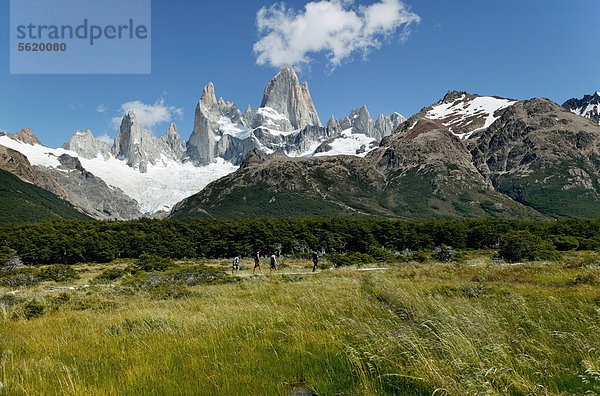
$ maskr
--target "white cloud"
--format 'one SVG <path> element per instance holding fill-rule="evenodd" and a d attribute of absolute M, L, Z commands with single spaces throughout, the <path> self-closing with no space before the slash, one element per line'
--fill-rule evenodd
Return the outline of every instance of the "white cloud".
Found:
<path fill-rule="evenodd" d="M 106 133 L 96 138 L 96 140 L 103 142 L 110 146 L 112 146 L 114 142 L 114 139 L 109 136 Z"/>
<path fill-rule="evenodd" d="M 106 109 L 105 105 L 101 104 L 97 106 L 96 111 L 100 113 L 104 113 L 106 110 Z"/>
<path fill-rule="evenodd" d="M 339 66 L 341 62 L 355 53 L 360 53 L 364 56 L 372 49 L 379 48 L 384 40 L 400 30 L 400 39 L 406 39 L 411 24 L 420 22 L 420 18 L 417 14 L 410 12 L 401 0 L 382 0 L 368 6 L 352 7 L 352 1 L 342 0 L 322 0 L 307 3 L 302 12 L 287 8 L 283 3 L 261 8 L 257 13 L 256 18 L 258 31 L 262 38 L 253 45 L 254 52 L 257 56 L 257 64 L 278 67 L 290 65 L 297 66 L 311 63 L 311 54 L 324 53 L 328 60 L 332 69 Z"/>
<path fill-rule="evenodd" d="M 153 105 L 146 104 L 138 100 L 129 102 L 122 104 L 119 112 L 120 116 L 112 118 L 112 122 L 113 126 L 119 127 L 123 116 L 130 110 L 133 110 L 139 123 L 142 128 L 152 129 L 156 125 L 160 123 L 172 121 L 174 117 L 181 118 L 183 115 L 183 109 L 167 105 L 164 98 L 160 98 Z"/>

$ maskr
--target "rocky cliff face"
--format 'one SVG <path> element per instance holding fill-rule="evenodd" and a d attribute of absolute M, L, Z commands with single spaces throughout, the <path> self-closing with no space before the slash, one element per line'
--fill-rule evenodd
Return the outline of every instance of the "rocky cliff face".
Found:
<path fill-rule="evenodd" d="M 180 160 L 185 150 L 178 133 L 176 126 L 172 123 L 168 131 L 163 137 L 159 138 L 140 127 L 135 114 L 133 111 L 129 111 L 124 117 L 121 123 L 119 130 L 115 139 L 115 144 L 112 148 L 112 153 L 115 157 L 126 160 L 128 165 L 139 170 L 142 174 L 146 172 L 149 164 L 153 165 L 161 161 L 166 158 L 176 161 Z"/>
<path fill-rule="evenodd" d="M 261 108 L 270 108 L 283 115 L 288 119 L 293 129 L 300 129 L 306 126 L 320 126 L 321 123 L 309 92 L 307 83 L 305 81 L 301 86 L 295 71 L 290 67 L 285 67 L 269 82 L 265 88 L 263 98 L 261 104 Z"/>
<path fill-rule="evenodd" d="M 491 179 L 481 173 L 475 164 L 465 141 L 447 128 L 437 127 L 437 120 L 432 120 L 433 126 L 416 133 L 408 126 L 402 125 L 397 133 L 383 139 L 381 146 L 366 154 L 363 158 L 351 156 L 296 158 L 262 156 L 252 153 L 246 158 L 240 170 L 208 185 L 204 190 L 180 203 L 173 209 L 172 217 L 201 216 L 227 217 L 234 209 L 238 215 L 256 216 L 315 215 L 378 215 L 409 218 L 454 217 L 476 217 L 493 216 L 511 218 L 544 219 L 545 215 L 512 199 L 495 189 Z"/>
<path fill-rule="evenodd" d="M 62 199 L 66 200 L 81 212 L 97 219 L 111 219 L 126 220 L 141 217 L 137 203 L 118 189 L 109 187 L 104 181 L 85 170 L 78 159 L 65 154 L 57 158 L 60 164 L 57 168 L 38 166 L 32 166 L 26 156 L 15 150 L 0 145 L 0 169 L 7 171 L 24 181 L 35 185 L 50 192 Z"/>
<path fill-rule="evenodd" d="M 95 219 L 126 220 L 138 218 L 142 216 L 138 208 L 139 204 L 117 188 L 108 186 L 104 181 L 85 169 L 78 158 L 64 154 L 59 157 L 60 166 L 56 168 L 39 168 L 38 171 L 44 180 L 52 178 L 58 181 L 68 193 L 67 200 L 77 209 Z"/>
<path fill-rule="evenodd" d="M 592 95 L 586 95 L 581 99 L 573 98 L 566 101 L 562 106 L 568 110 L 574 113 L 584 117 L 592 119 L 600 123 L 600 92 L 596 92 Z"/>
<path fill-rule="evenodd" d="M 535 99 L 517 103 L 504 111 L 500 117 L 488 129 L 478 132 L 468 142 L 474 163 L 482 174 L 489 178 L 497 190 L 506 194 L 516 200 L 556 217 L 572 216 L 597 217 L 600 207 L 600 126 L 593 120 L 580 117 L 546 99 Z"/>
<path fill-rule="evenodd" d="M 80 156 L 84 158 L 91 159 L 100 156 L 105 159 L 108 159 L 111 155 L 111 148 L 106 143 L 96 140 L 89 128 L 84 131 L 76 131 L 69 142 L 63 144 L 62 148 L 76 152 Z"/>
<path fill-rule="evenodd" d="M 51 192 L 60 198 L 68 201 L 68 191 L 53 177 L 44 177 L 40 175 L 39 168 L 31 165 L 26 156 L 15 150 L 0 145 L 0 168 L 15 175 L 20 179 L 24 181 L 35 185 Z"/>
<path fill-rule="evenodd" d="M 9 133 L 6 135 L 13 139 L 19 141 L 32 145 L 41 145 L 41 143 L 38 139 L 32 132 L 33 131 L 29 128 L 23 128 L 22 130 L 16 133 Z"/>

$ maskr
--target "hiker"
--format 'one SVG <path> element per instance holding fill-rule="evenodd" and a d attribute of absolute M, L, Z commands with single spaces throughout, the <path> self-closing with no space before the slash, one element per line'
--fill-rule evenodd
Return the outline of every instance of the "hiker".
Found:
<path fill-rule="evenodd" d="M 312 272 L 315 272 L 318 264 L 319 259 L 319 255 L 318 252 L 314 251 L 312 254 L 312 260 L 314 264 L 313 267 Z"/>
<path fill-rule="evenodd" d="M 233 276 L 234 271 L 238 271 L 239 273 L 239 256 L 237 256 L 233 259 L 233 263 L 232 274 Z"/>
<path fill-rule="evenodd" d="M 276 256 L 273 254 L 270 258 L 270 272 L 272 272 L 274 270 L 278 271 L 278 265 L 276 260 Z"/>
<path fill-rule="evenodd" d="M 253 276 L 255 273 L 255 269 L 258 267 L 262 275 L 262 269 L 260 265 L 260 254 L 261 250 L 259 249 L 258 249 L 255 254 L 254 259 L 255 265 L 254 263 Z"/>

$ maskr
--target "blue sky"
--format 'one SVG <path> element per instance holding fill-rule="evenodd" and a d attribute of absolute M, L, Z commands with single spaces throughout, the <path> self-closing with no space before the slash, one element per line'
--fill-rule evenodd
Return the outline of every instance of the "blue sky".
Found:
<path fill-rule="evenodd" d="M 324 123 L 331 114 L 339 119 L 364 103 L 373 115 L 397 111 L 408 117 L 441 98 L 449 89 L 521 99 L 547 97 L 559 103 L 569 98 L 600 90 L 600 63 L 597 36 L 600 2 L 587 0 L 468 1 L 426 0 L 405 0 L 407 11 L 419 16 L 420 22 L 410 24 L 410 34 L 402 40 L 402 27 L 385 37 L 374 35 L 365 39 L 381 40 L 380 49 L 372 48 L 366 57 L 360 49 L 343 58 L 339 64 L 332 65 L 326 52 L 307 52 L 303 54 L 311 61 L 301 64 L 300 79 L 308 82 L 312 97 Z M 257 31 L 257 12 L 263 7 L 271 7 L 275 1 L 216 1 L 152 0 L 152 73 L 148 75 L 9 75 L 9 57 L 3 57 L 0 63 L 0 129 L 12 133 L 29 126 L 45 145 L 58 146 L 69 139 L 75 130 L 89 128 L 96 136 L 117 134 L 113 119 L 122 114 L 124 104 L 139 101 L 138 106 L 157 104 L 148 111 L 160 108 L 163 112 L 150 129 L 160 136 L 168 129 L 168 118 L 173 118 L 183 138 L 187 139 L 192 131 L 195 106 L 205 85 L 210 81 L 214 82 L 217 96 L 235 102 L 243 111 L 248 104 L 258 107 L 265 85 L 279 70 L 268 63 L 259 66 L 253 47 L 267 32 Z M 3 0 L 0 11 L 0 53 L 9 55 L 9 1 Z M 380 1 L 344 1 L 345 10 L 354 10 Z M 286 7 L 302 13 L 308 1 L 285 1 Z"/>

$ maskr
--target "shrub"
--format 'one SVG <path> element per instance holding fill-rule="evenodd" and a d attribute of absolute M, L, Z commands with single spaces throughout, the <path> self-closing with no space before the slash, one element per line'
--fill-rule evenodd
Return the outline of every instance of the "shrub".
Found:
<path fill-rule="evenodd" d="M 16 251 L 12 249 L 5 246 L 0 246 L 0 267 L 5 270 L 11 270 L 22 267 L 24 266 L 20 258 L 16 253 Z"/>
<path fill-rule="evenodd" d="M 422 263 L 428 260 L 430 258 L 429 257 L 425 252 L 421 251 L 415 251 L 409 256 L 408 257 L 410 260 Z"/>
<path fill-rule="evenodd" d="M 370 246 L 367 253 L 377 261 L 380 262 L 385 262 L 390 263 L 396 261 L 393 255 L 388 251 L 387 250 L 377 246 Z"/>
<path fill-rule="evenodd" d="M 142 254 L 135 264 L 134 264 L 132 273 L 140 271 L 150 272 L 155 271 L 162 272 L 174 267 L 175 265 L 170 258 L 163 258 L 155 255 L 147 254 Z"/>
<path fill-rule="evenodd" d="M 555 248 L 551 243 L 542 240 L 539 236 L 531 234 L 530 231 L 522 230 L 520 231 L 511 231 L 501 236 L 499 254 L 502 258 L 510 262 L 516 262 L 522 260 L 532 260 L 541 259 L 552 260 L 558 258 L 558 254 Z"/>
<path fill-rule="evenodd" d="M 24 315 L 27 320 L 38 317 L 42 316 L 44 312 L 44 306 L 34 300 L 30 300 L 27 304 L 24 305 Z"/>
<path fill-rule="evenodd" d="M 552 238 L 552 242 L 558 251 L 565 251 L 574 250 L 579 248 L 579 242 L 577 237 L 571 236 L 555 236 Z"/>
<path fill-rule="evenodd" d="M 75 279 L 79 279 L 79 276 L 75 270 L 71 266 L 63 264 L 54 264 L 56 265 L 51 265 L 45 268 L 41 269 L 39 273 L 40 279 L 45 280 L 51 280 L 57 282 L 64 282 Z"/>
<path fill-rule="evenodd" d="M 102 284 L 103 283 L 107 283 L 115 280 L 125 275 L 126 271 L 122 269 L 112 268 L 110 268 L 105 270 L 94 278 L 93 282 Z"/>
<path fill-rule="evenodd" d="M 4 272 L 0 274 L 0 286 L 10 287 L 25 286 L 35 285 L 41 281 L 38 270 L 31 268 L 22 268 Z"/>
<path fill-rule="evenodd" d="M 579 250 L 593 250 L 600 251 L 600 238 L 596 237 L 597 238 L 588 238 L 590 239 L 585 238 L 580 240 L 579 243 Z"/>
<path fill-rule="evenodd" d="M 355 265 L 359 266 L 376 262 L 376 261 L 371 255 L 362 253 L 354 252 L 349 253 L 337 255 L 332 257 L 332 261 L 333 265 L 337 267 L 344 266 L 348 266 Z"/>
<path fill-rule="evenodd" d="M 579 275 L 573 280 L 573 284 L 578 285 L 596 285 L 600 283 L 600 273 L 596 270 L 589 270 Z"/>
<path fill-rule="evenodd" d="M 126 286 L 131 286 L 137 288 L 152 288 L 158 285 L 167 283 L 176 284 L 187 286 L 193 286 L 201 284 L 213 284 L 239 281 L 239 278 L 228 277 L 226 271 L 202 265 L 190 267 L 178 268 L 164 272 L 139 272 L 129 279 L 123 280 L 122 284 Z"/>
<path fill-rule="evenodd" d="M 7 294 L 5 294 L 0 297 L 0 304 L 8 306 L 11 306 L 18 305 L 24 302 L 25 301 L 21 298 L 17 297 L 13 295 Z"/>
<path fill-rule="evenodd" d="M 572 268 L 593 267 L 600 265 L 600 257 L 595 253 L 585 253 L 585 254 L 572 257 L 567 257 L 564 264 L 566 268 Z"/>
<path fill-rule="evenodd" d="M 434 255 L 435 259 L 441 262 L 450 262 L 454 256 L 455 255 L 455 251 L 454 250 L 451 246 L 447 246 L 443 244 L 441 246 L 437 247 L 434 251 Z"/>

